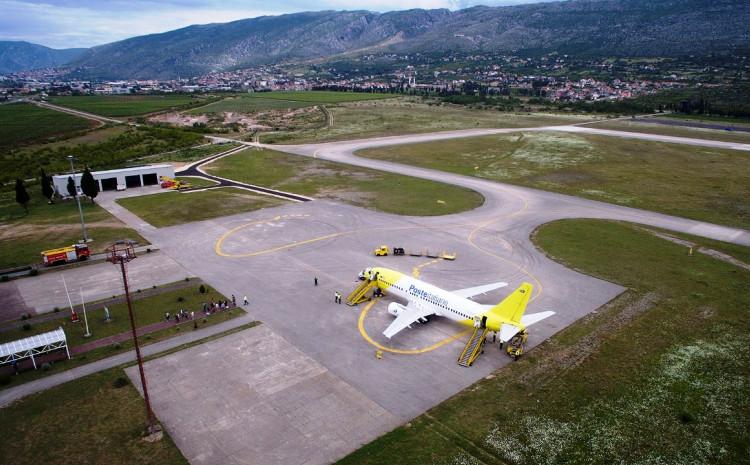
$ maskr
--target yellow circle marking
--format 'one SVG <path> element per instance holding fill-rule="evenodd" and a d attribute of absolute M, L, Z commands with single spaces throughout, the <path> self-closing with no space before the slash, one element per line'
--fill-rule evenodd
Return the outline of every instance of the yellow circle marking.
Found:
<path fill-rule="evenodd" d="M 456 340 L 463 336 L 468 334 L 473 329 L 467 329 L 427 347 L 419 349 L 406 350 L 393 348 L 385 346 L 372 339 L 364 328 L 364 321 L 368 313 L 371 309 L 380 299 L 376 299 L 367 304 L 360 314 L 358 321 L 358 327 L 361 335 L 366 341 L 378 349 L 386 352 L 405 355 L 416 355 L 432 351 L 440 347 Z"/>

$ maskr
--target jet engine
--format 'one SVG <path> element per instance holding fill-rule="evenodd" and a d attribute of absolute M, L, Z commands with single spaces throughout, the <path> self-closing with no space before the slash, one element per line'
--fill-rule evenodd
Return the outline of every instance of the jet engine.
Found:
<path fill-rule="evenodd" d="M 407 308 L 400 304 L 394 302 L 389 304 L 387 309 L 389 314 L 394 315 L 392 316 L 398 317 L 402 312 L 406 310 L 406 309 Z"/>

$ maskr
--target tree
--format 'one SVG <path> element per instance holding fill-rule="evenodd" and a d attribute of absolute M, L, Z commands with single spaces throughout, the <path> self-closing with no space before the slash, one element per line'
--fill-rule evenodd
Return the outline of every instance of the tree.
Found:
<path fill-rule="evenodd" d="M 16 201 L 22 206 L 28 214 L 28 204 L 30 200 L 30 197 L 26 189 L 22 180 L 20 179 L 16 179 L 15 190 Z"/>
<path fill-rule="evenodd" d="M 98 194 L 99 190 L 99 186 L 97 181 L 95 180 L 88 167 L 86 167 L 82 175 L 81 180 L 81 188 L 83 193 L 91 199 L 92 203 L 94 203 L 94 199 Z"/>
<path fill-rule="evenodd" d="M 40 174 L 40 180 L 42 192 L 43 196 L 48 199 L 48 203 L 51 204 L 53 203 L 52 199 L 54 195 L 54 189 L 52 186 L 52 177 L 46 175 L 44 169 L 41 169 Z"/>
<path fill-rule="evenodd" d="M 73 177 L 68 177 L 67 185 L 66 187 L 68 192 L 71 197 L 75 197 L 77 193 L 75 183 Z"/>

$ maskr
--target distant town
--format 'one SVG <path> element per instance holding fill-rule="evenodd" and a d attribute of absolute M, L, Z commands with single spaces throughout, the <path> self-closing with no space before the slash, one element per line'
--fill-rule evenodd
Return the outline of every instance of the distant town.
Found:
<path fill-rule="evenodd" d="M 703 61 L 643 59 L 576 59 L 566 55 L 550 54 L 535 58 L 512 55 L 483 55 L 430 57 L 422 55 L 407 56 L 388 55 L 369 55 L 347 61 L 305 66 L 281 65 L 261 66 L 168 80 L 145 79 L 99 80 L 79 77 L 83 71 L 67 68 L 48 68 L 0 76 L 0 98 L 7 100 L 14 96 L 41 95 L 103 95 L 169 93 L 288 91 L 320 89 L 362 92 L 502 96 L 534 97 L 552 102 L 582 102 L 617 101 L 657 93 L 666 89 L 679 89 L 698 86 L 718 86 L 733 82 L 747 82 L 750 75 L 750 60 L 743 56 L 731 58 L 716 65 Z"/>

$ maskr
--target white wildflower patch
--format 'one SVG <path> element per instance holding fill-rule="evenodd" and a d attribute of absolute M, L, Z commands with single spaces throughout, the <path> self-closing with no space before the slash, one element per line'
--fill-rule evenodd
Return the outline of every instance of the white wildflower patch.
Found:
<path fill-rule="evenodd" d="M 514 161 L 536 164 L 540 167 L 549 168 L 562 168 L 578 164 L 582 162 L 598 158 L 593 146 L 585 139 L 576 135 L 539 132 L 525 135 L 522 146 L 512 152 L 511 156 Z"/>
<path fill-rule="evenodd" d="M 599 400 L 575 412 L 574 420 L 563 420 L 541 415 L 531 415 L 495 425 L 483 442 L 504 460 L 515 464 L 526 463 L 550 464 L 565 463 L 672 464 L 706 464 L 725 459 L 728 452 L 715 433 L 717 429 L 739 431 L 743 430 L 742 417 L 734 411 L 748 405 L 744 396 L 749 382 L 741 375 L 748 362 L 746 347 L 750 338 L 745 337 L 737 339 L 727 339 L 719 343 L 696 342 L 675 348 L 663 356 L 653 373 L 620 398 Z"/>
<path fill-rule="evenodd" d="M 634 199 L 633 197 L 623 194 L 614 192 L 610 192 L 594 189 L 583 189 L 580 193 L 620 203 L 625 204 L 632 203 Z"/>

